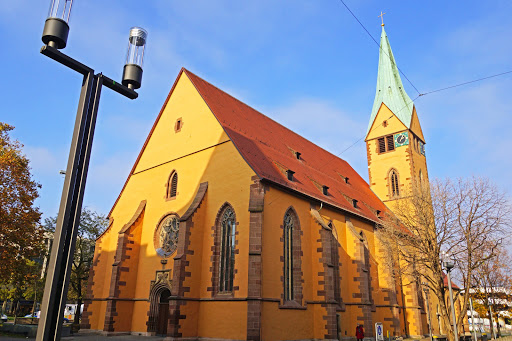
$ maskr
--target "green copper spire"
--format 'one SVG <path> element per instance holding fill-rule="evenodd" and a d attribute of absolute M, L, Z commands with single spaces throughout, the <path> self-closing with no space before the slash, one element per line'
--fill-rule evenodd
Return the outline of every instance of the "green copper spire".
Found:
<path fill-rule="evenodd" d="M 384 29 L 384 25 L 382 25 L 382 31 L 380 45 L 379 65 L 377 83 L 376 94 L 373 106 L 367 133 L 368 134 L 375 119 L 378 111 L 382 103 L 386 105 L 408 129 L 410 127 L 414 105 L 412 101 L 405 91 L 399 73 L 389 42 L 388 38 Z"/>

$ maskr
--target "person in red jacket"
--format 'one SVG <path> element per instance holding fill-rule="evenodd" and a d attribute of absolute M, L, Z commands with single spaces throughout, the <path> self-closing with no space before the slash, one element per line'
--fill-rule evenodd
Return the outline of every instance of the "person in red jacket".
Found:
<path fill-rule="evenodd" d="M 362 325 L 358 324 L 356 328 L 356 335 L 357 341 L 363 341 L 364 335 L 364 330 Z"/>

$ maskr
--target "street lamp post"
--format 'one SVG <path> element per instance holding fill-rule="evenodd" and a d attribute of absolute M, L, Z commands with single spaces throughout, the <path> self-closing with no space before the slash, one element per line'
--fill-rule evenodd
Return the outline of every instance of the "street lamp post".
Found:
<path fill-rule="evenodd" d="M 48 340 L 59 340 L 60 336 L 66 299 L 82 205 L 97 114 L 102 86 L 105 86 L 131 99 L 135 99 L 139 95 L 133 90 L 141 87 L 142 71 L 142 65 L 147 36 L 147 32 L 140 28 L 132 28 L 130 32 L 127 62 L 124 68 L 122 83 L 116 82 L 100 73 L 95 74 L 94 70 L 58 50 L 66 47 L 69 30 L 69 21 L 73 0 L 51 0 L 49 14 L 43 31 L 42 40 L 45 44 L 41 49 L 41 53 L 74 70 L 83 75 L 82 86 L 67 166 L 59 211 L 54 236 L 54 240 L 48 265 L 48 271 L 42 303 L 40 319 L 36 337 L 37 341 Z"/>
<path fill-rule="evenodd" d="M 421 284 L 424 286 L 423 290 L 425 293 L 427 304 L 427 312 L 429 323 L 429 330 L 430 340 L 433 341 L 432 330 L 432 325 L 430 312 L 429 297 L 429 289 L 426 282 Z"/>
<path fill-rule="evenodd" d="M 452 320 L 455 339 L 455 341 L 458 341 L 458 335 L 457 324 L 454 306 L 453 294 L 450 273 L 454 266 L 454 264 L 449 258 L 446 254 L 443 260 L 443 265 L 447 271 L 447 276 L 449 291 L 450 298 L 450 302 L 452 313 Z"/>

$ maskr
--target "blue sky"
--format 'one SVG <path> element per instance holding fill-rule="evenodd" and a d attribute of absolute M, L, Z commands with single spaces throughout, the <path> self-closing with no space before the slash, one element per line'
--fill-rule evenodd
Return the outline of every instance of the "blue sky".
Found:
<path fill-rule="evenodd" d="M 102 94 L 84 204 L 104 214 L 110 210 L 181 67 L 185 67 L 203 78 L 333 153 L 337 155 L 365 134 L 374 98 L 378 63 L 378 48 L 338 0 L 179 1 L 75 0 L 71 16 L 68 46 L 64 52 L 116 80 L 120 80 L 125 56 L 129 27 L 138 25 L 149 31 L 142 87 L 137 100 L 131 101 L 105 88 Z M 409 1 L 345 0 L 348 5 L 377 40 L 380 36 L 380 10 L 385 12 L 386 30 L 398 65 L 421 93 L 482 77 L 511 70 L 512 1 Z M 21 141 L 31 162 L 34 178 L 43 185 L 38 203 L 45 217 L 57 215 L 63 180 L 58 170 L 65 169 L 81 83 L 81 76 L 40 54 L 41 35 L 49 4 L 47 0 L 1 0 L 0 5 L 0 29 L 4 34 L 2 81 L 0 87 L 2 102 L 0 120 L 15 126 L 14 137 Z M 415 102 L 426 138 L 429 178 L 487 176 L 508 192 L 512 192 L 510 169 L 512 165 L 511 74 L 422 97 Z M 365 144 L 361 141 L 341 155 L 364 177 L 368 178 Z M 403 79 L 408 94 L 414 99 L 418 93 Z"/>

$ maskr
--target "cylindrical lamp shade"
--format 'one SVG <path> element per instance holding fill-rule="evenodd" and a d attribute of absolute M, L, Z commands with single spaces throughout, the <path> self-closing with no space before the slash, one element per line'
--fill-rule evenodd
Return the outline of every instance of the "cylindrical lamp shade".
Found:
<path fill-rule="evenodd" d="M 125 66 L 124 67 L 122 84 L 132 89 L 136 89 L 140 88 L 141 84 L 143 69 L 142 70 L 145 49 L 147 38 L 147 31 L 138 27 L 134 27 L 130 29 L 129 41 Z"/>
<path fill-rule="evenodd" d="M 66 47 L 69 30 L 69 22 L 73 0 L 51 0 L 51 2 L 47 20 L 46 20 L 42 38 L 43 42 L 48 45 L 60 49 Z"/>
<path fill-rule="evenodd" d="M 50 9 L 49 8 L 48 18 L 57 18 L 69 23 L 69 19 L 70 17 L 72 4 L 73 0 L 51 0 Z"/>

